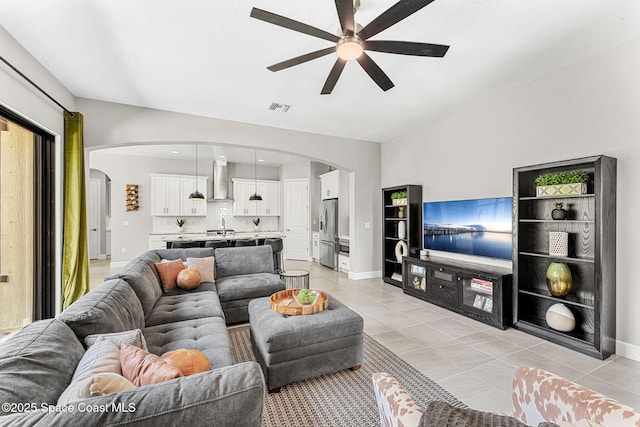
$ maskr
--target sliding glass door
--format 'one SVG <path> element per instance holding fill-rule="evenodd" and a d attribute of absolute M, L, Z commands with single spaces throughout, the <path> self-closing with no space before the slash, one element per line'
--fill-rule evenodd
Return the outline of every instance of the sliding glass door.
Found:
<path fill-rule="evenodd" d="M 0 332 L 15 330 L 35 320 L 50 317 L 54 315 L 54 231 L 53 139 L 50 135 L 31 129 L 8 118 L 0 112 L 0 306 Z"/>

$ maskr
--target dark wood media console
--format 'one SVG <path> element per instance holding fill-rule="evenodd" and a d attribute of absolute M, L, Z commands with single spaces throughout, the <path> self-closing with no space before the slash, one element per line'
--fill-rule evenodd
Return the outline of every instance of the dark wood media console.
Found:
<path fill-rule="evenodd" d="M 452 311 L 501 329 L 505 329 L 512 324 L 512 269 L 476 263 L 446 258 L 430 257 L 425 260 L 409 257 L 403 257 L 403 292 L 448 309 Z"/>

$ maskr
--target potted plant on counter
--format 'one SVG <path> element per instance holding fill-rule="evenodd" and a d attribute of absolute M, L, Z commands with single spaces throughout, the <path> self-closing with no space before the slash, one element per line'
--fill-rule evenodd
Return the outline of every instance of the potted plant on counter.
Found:
<path fill-rule="evenodd" d="M 178 234 L 179 233 L 181 234 L 183 231 L 183 227 L 185 223 L 185 219 L 183 218 L 177 218 L 176 221 Z"/>
<path fill-rule="evenodd" d="M 259 231 L 260 218 L 256 218 L 252 220 L 252 221 L 254 225 L 254 229 L 256 232 Z"/>
<path fill-rule="evenodd" d="M 589 172 L 582 170 L 568 171 L 549 173 L 538 176 L 535 180 L 536 186 L 536 195 L 539 197 L 559 197 L 563 196 L 585 194 L 587 191 L 587 183 L 589 179 Z"/>

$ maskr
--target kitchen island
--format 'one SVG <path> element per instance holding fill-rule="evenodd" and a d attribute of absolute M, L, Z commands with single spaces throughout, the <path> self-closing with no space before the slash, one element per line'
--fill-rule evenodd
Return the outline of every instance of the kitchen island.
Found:
<path fill-rule="evenodd" d="M 164 234 L 149 234 L 149 249 L 163 249 L 171 247 L 173 242 L 201 242 L 204 247 L 204 242 L 213 240 L 220 241 L 227 241 L 228 246 L 233 246 L 233 243 L 237 240 L 255 239 L 261 241 L 268 238 L 284 238 L 284 233 L 280 231 L 260 231 L 256 232 L 237 232 L 215 233 L 200 233 Z"/>

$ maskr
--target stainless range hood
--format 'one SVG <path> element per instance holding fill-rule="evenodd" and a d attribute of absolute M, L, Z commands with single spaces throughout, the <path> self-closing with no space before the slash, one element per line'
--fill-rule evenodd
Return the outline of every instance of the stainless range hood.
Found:
<path fill-rule="evenodd" d="M 228 168 L 226 160 L 215 160 L 213 164 L 213 192 L 211 200 L 232 200 L 227 196 L 229 195 L 228 182 Z"/>

